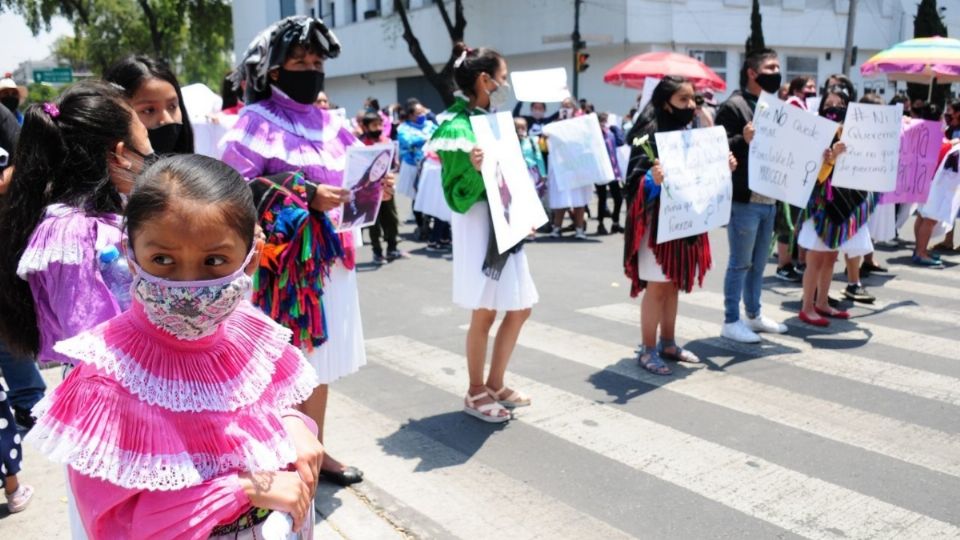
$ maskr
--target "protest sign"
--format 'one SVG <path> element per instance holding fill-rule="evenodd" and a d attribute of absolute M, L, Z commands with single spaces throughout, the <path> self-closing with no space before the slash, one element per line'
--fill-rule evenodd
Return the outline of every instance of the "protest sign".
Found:
<path fill-rule="evenodd" d="M 838 124 L 818 116 L 809 114 L 778 99 L 774 95 L 763 92 L 759 99 L 753 120 L 756 132 L 749 148 L 748 176 L 750 189 L 756 193 L 800 207 L 806 206 L 822 165 L 824 151 L 829 147 L 837 130 Z"/>
<path fill-rule="evenodd" d="M 639 104 L 638 113 L 642 112 L 651 99 L 655 88 L 660 82 L 660 78 L 650 77 L 645 77 L 640 102 Z"/>
<path fill-rule="evenodd" d="M 835 186 L 875 192 L 888 192 L 894 190 L 897 182 L 902 116 L 902 108 L 899 104 L 890 106 L 854 103 L 850 103 L 847 110 L 840 140 L 846 145 L 846 151 L 836 160 L 832 181 Z"/>
<path fill-rule="evenodd" d="M 383 182 L 393 162 L 394 146 L 390 143 L 369 146 L 351 146 L 347 148 L 346 164 L 343 188 L 350 190 L 350 202 L 341 205 L 341 216 L 339 230 L 348 230 L 372 225 L 376 219 L 383 198 Z"/>
<path fill-rule="evenodd" d="M 629 167 L 629 160 L 632 146 L 629 143 L 621 146 L 617 147 L 616 152 L 617 156 L 616 156 L 618 165 L 622 178 L 626 179 Z"/>
<path fill-rule="evenodd" d="M 729 168 L 729 147 L 724 127 L 718 127 L 662 132 L 655 135 L 659 159 L 664 172 L 664 180 L 661 186 L 657 239 L 658 244 L 673 240 L 697 235 L 727 224 L 730 218 L 732 198 L 731 172 Z"/>
<path fill-rule="evenodd" d="M 571 95 L 568 87 L 566 69 L 561 67 L 529 71 L 517 71 L 511 72 L 511 85 L 514 91 L 516 99 L 523 102 L 559 102 Z"/>
<path fill-rule="evenodd" d="M 819 114 L 819 107 L 823 97 L 817 96 L 805 98 L 805 102 L 807 109 L 807 111 L 813 114 Z"/>
<path fill-rule="evenodd" d="M 530 177 L 519 143 L 511 114 L 507 112 L 474 116 L 470 118 L 478 146 L 482 149 L 484 155 L 481 170 L 485 187 L 498 250 L 502 254 L 530 235 L 532 231 L 547 222 L 547 217 Z"/>
<path fill-rule="evenodd" d="M 596 114 L 591 114 L 548 124 L 543 129 L 543 133 L 548 136 L 548 144 L 552 162 L 557 164 L 550 173 L 555 175 L 558 186 L 564 191 L 593 184 L 604 184 L 616 179 Z"/>
<path fill-rule="evenodd" d="M 901 136 L 898 172 L 896 190 L 882 195 L 881 203 L 923 203 L 927 200 L 932 180 L 936 170 L 943 137 L 940 127 L 940 122 L 915 119 L 911 119 L 905 126 Z"/>

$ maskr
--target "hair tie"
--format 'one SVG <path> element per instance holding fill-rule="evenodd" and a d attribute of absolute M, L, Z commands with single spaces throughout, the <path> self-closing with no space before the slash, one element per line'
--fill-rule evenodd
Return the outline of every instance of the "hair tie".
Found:
<path fill-rule="evenodd" d="M 42 106 L 43 110 L 52 118 L 56 119 L 60 115 L 60 111 L 58 107 L 55 103 L 51 102 L 45 102 Z"/>
<path fill-rule="evenodd" d="M 469 48 L 465 48 L 462 52 L 461 54 L 453 64 L 454 68 L 459 68 L 464 62 L 470 50 Z"/>

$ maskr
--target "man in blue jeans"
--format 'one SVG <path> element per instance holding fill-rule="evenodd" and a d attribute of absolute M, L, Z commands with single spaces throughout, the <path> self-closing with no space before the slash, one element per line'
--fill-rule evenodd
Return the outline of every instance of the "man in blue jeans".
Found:
<path fill-rule="evenodd" d="M 33 359 L 16 357 L 7 349 L 5 344 L 0 343 L 0 371 L 9 389 L 7 393 L 9 402 L 14 410 L 14 416 L 16 423 L 26 430 L 33 427 L 34 421 L 30 410 L 43 398 L 46 387 L 36 363 Z"/>
<path fill-rule="evenodd" d="M 787 327 L 762 315 L 760 302 L 763 274 L 769 253 L 776 215 L 776 200 L 753 192 L 749 189 L 748 176 L 749 145 L 754 136 L 753 115 L 761 90 L 776 94 L 781 84 L 780 64 L 776 52 L 769 48 L 750 52 L 741 71 L 741 91 L 735 91 L 717 111 L 716 124 L 723 126 L 727 133 L 729 145 L 738 163 L 737 168 L 732 174 L 733 196 L 731 218 L 727 229 L 730 253 L 724 284 L 724 300 L 725 318 L 721 335 L 725 338 L 744 343 L 758 343 L 762 341 L 757 332 L 785 333 Z M 746 314 L 745 320 L 740 318 L 740 303 L 742 297 Z"/>

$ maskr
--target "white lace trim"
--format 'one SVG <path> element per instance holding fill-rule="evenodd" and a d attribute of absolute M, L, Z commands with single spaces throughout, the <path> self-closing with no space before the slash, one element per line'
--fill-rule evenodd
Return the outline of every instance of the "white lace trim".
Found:
<path fill-rule="evenodd" d="M 85 437 L 73 428 L 65 428 L 63 433 L 59 433 L 50 422 L 38 422 L 25 439 L 51 460 L 68 465 L 83 475 L 100 479 L 127 489 L 167 491 L 184 489 L 223 475 L 243 471 L 279 471 L 296 460 L 296 452 L 285 431 L 278 432 L 270 441 L 247 440 L 232 453 L 220 455 L 198 454 L 191 455 L 186 453 L 163 455 L 140 454 L 120 449 L 96 437 Z"/>
<path fill-rule="evenodd" d="M 260 103 L 255 103 L 245 107 L 245 111 L 249 114 L 257 114 L 273 125 L 288 132 L 307 139 L 313 142 L 327 142 L 337 137 L 340 131 L 344 123 L 333 115 L 328 115 L 326 119 L 329 122 L 320 130 L 308 128 L 300 124 L 292 124 L 287 120 L 275 114 Z"/>
<path fill-rule="evenodd" d="M 442 138 L 440 139 L 432 139 L 424 145 L 423 150 L 426 152 L 453 151 L 461 151 L 469 153 L 477 144 L 466 139 L 461 138 L 453 139 Z"/>
<path fill-rule="evenodd" d="M 133 358 L 106 343 L 102 334 L 87 334 L 57 343 L 53 350 L 81 363 L 90 364 L 109 373 L 120 385 L 146 403 L 176 412 L 233 411 L 262 399 L 273 378 L 279 360 L 287 349 L 291 331 L 266 318 L 273 331 L 267 336 L 252 336 L 243 332 L 243 328 L 230 326 L 224 339 L 240 344 L 250 351 L 250 359 L 235 377 L 225 380 L 189 380 L 165 378 L 151 372 Z M 316 377 L 299 351 L 299 364 L 292 375 L 280 385 L 273 397 L 277 407 L 286 407 L 305 401 L 317 384 Z"/>
<path fill-rule="evenodd" d="M 30 247 L 25 250 L 18 263 L 17 272 L 18 277 L 25 280 L 29 274 L 43 272 L 53 263 L 68 265 L 80 265 L 83 260 L 83 251 L 82 246 L 78 245 L 58 246 Z"/>

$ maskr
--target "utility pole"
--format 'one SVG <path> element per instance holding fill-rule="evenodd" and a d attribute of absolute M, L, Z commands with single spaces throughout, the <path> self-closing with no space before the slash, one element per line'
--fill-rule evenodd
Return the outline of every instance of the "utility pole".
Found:
<path fill-rule="evenodd" d="M 842 74 L 849 76 L 852 60 L 857 2 L 856 0 L 849 0 L 847 27 L 842 69 Z"/>
<path fill-rule="evenodd" d="M 574 0 L 574 12 L 575 10 L 574 29 L 571 38 L 573 45 L 572 63 L 573 67 L 572 71 L 573 85 L 572 93 L 574 98 L 578 98 L 578 84 L 579 74 L 578 57 L 579 51 L 585 48 L 585 43 L 581 41 L 581 36 L 579 28 L 580 16 L 580 11 L 582 0 Z"/>

